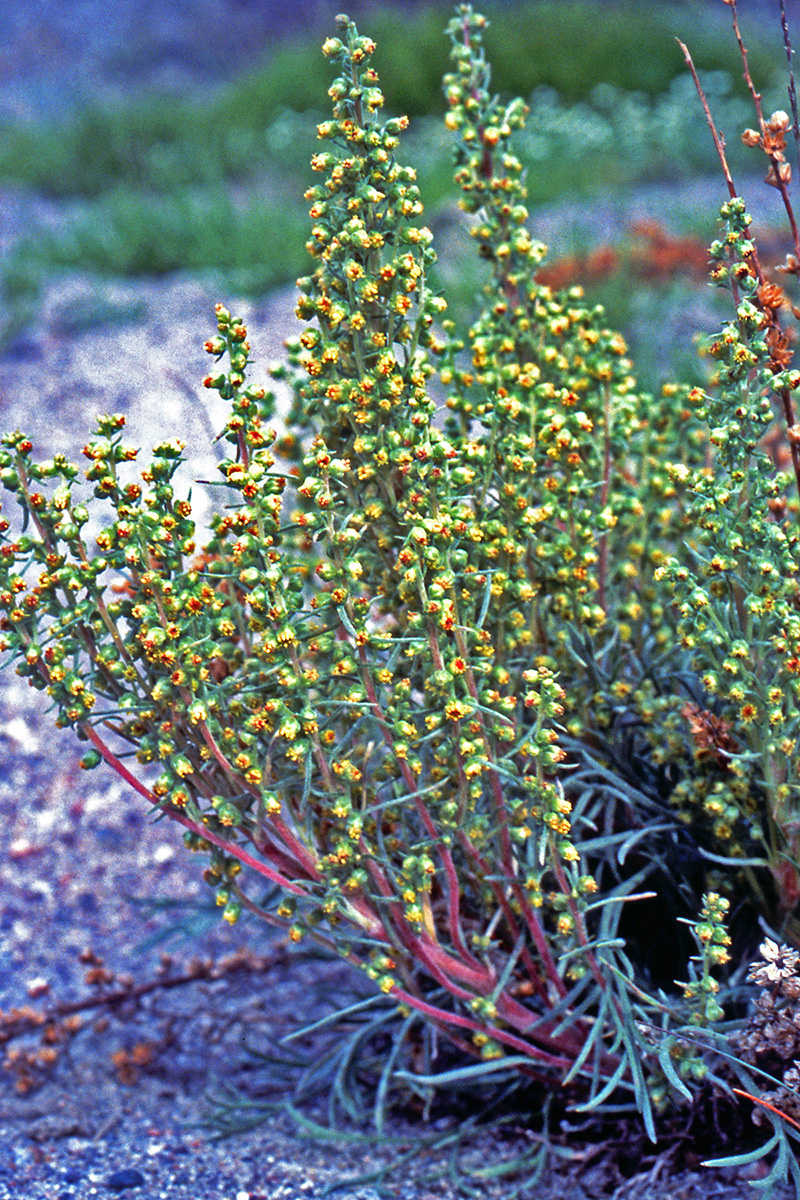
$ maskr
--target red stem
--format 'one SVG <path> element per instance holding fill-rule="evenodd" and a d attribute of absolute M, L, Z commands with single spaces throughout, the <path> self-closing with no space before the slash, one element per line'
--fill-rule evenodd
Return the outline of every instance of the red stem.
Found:
<path fill-rule="evenodd" d="M 265 864 L 252 857 L 248 852 L 231 842 L 227 841 L 206 827 L 193 821 L 183 813 L 171 809 L 168 814 L 170 818 L 205 840 L 213 844 L 282 888 L 301 896 L 309 895 L 302 887 L 281 875 Z M 155 807 L 159 806 L 159 799 L 136 778 L 106 744 L 91 725 L 84 723 L 79 727 L 107 763 L 129 785 Z"/>
<path fill-rule="evenodd" d="M 443 844 L 441 837 L 429 812 L 421 797 L 415 796 L 415 805 L 432 843 L 435 844 L 443 865 L 447 881 L 446 893 L 448 914 L 448 926 L 453 944 L 465 958 L 477 968 L 481 965 L 467 947 L 460 925 L 460 890 L 457 872 L 449 848 Z M 392 752 L 394 745 L 394 736 L 385 719 L 369 669 L 364 647 L 359 647 L 358 651 L 361 667 L 361 677 L 370 705 L 377 720 L 388 749 Z M 418 792 L 419 786 L 407 763 L 402 759 L 398 761 L 403 778 L 412 793 Z"/>
<path fill-rule="evenodd" d="M 549 982 L 554 986 L 560 997 L 566 995 L 567 989 L 554 961 L 545 933 L 534 911 L 527 900 L 522 889 L 518 888 L 514 896 L 519 902 L 529 930 L 540 957 Z M 479 871 L 484 877 L 490 873 L 488 865 L 464 833 L 460 831 L 459 839 L 466 852 L 473 860 Z M 497 901 L 512 929 L 514 926 L 513 914 L 508 900 L 497 881 L 492 881 L 490 885 Z M 537 985 L 543 998 L 547 997 L 537 973 L 533 973 L 531 981 Z"/>
<path fill-rule="evenodd" d="M 452 1025 L 481 1034 L 486 1033 L 494 1039 L 505 1044 L 530 1058 L 534 1061 L 563 1071 L 572 1068 L 575 1059 L 555 1056 L 505 1031 L 490 1026 L 485 1028 L 474 1020 L 436 1007 L 412 995 L 395 984 L 390 993 L 406 1004 L 445 1026 Z M 472 1054 L 479 1055 L 475 1047 L 462 1043 Z"/>

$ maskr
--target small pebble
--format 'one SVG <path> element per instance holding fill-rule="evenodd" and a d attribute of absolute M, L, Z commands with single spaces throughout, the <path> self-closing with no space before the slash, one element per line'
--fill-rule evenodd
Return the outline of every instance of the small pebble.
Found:
<path fill-rule="evenodd" d="M 106 1185 L 110 1190 L 120 1191 L 132 1187 L 137 1187 L 145 1184 L 145 1179 L 142 1173 L 136 1169 L 130 1168 L 126 1168 L 115 1172 L 106 1179 Z"/>
<path fill-rule="evenodd" d="M 27 838 L 19 837 L 10 842 L 7 849 L 8 856 L 13 860 L 22 860 L 27 858 L 43 849 L 43 847 L 33 845 Z"/>

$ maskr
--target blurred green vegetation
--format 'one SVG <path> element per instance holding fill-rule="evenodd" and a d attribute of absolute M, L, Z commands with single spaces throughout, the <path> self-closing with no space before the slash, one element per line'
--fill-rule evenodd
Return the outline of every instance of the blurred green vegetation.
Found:
<path fill-rule="evenodd" d="M 37 189 L 45 195 L 95 197 L 123 186 L 169 191 L 181 187 L 250 178 L 260 173 L 270 155 L 264 132 L 283 109 L 324 111 L 330 71 L 316 43 L 288 45 L 276 51 L 264 65 L 197 103 L 197 97 L 181 102 L 172 97 L 141 96 L 122 106 L 87 106 L 51 124 L 8 124 L 0 129 L 0 179 Z M 696 64 L 701 71 L 726 71 L 742 91 L 740 63 L 725 20 L 707 6 L 646 4 L 597 5 L 578 0 L 546 1 L 510 7 L 485 6 L 491 20 L 486 40 L 497 91 L 528 97 L 538 86 L 551 88 L 566 102 L 588 101 L 599 83 L 654 98 L 686 70 L 675 36 L 690 41 Z M 442 111 L 441 77 L 447 65 L 447 47 L 443 33 L 448 6 L 439 5 L 414 15 L 390 10 L 370 13 L 367 30 L 378 44 L 376 59 L 388 110 L 418 116 Z M 758 88 L 774 83 L 783 66 L 779 54 L 767 51 L 760 35 L 751 43 L 750 64 Z M 288 170 L 297 166 L 298 147 L 286 146 Z"/>
<path fill-rule="evenodd" d="M 23 124 L 0 126 L 0 179 L 35 188 L 48 196 L 97 196 L 123 186 L 170 191 L 177 187 L 251 178 L 264 170 L 265 130 L 284 108 L 324 110 L 330 72 L 317 44 L 290 44 L 278 50 L 264 65 L 197 103 L 197 96 L 181 103 L 173 97 L 141 96 L 122 106 L 87 106 L 50 125 Z M 655 97 L 686 71 L 675 35 L 689 41 L 699 71 L 727 71 L 737 87 L 744 90 L 738 57 L 725 20 L 707 5 L 597 5 L 585 1 L 543 2 L 512 7 L 485 6 L 491 20 L 486 40 L 494 85 L 498 92 L 526 96 L 542 85 L 555 90 L 564 102 L 588 101 L 599 83 Z M 368 33 L 378 43 L 377 64 L 388 110 L 413 116 L 442 112 L 441 80 L 448 61 L 443 27 L 450 7 L 439 5 L 417 13 L 377 10 L 368 17 Z M 775 83 L 781 57 L 765 48 L 761 36 L 751 43 L 751 66 L 758 88 Z M 296 168 L 295 150 L 284 166 Z"/>
<path fill-rule="evenodd" d="M 316 42 L 284 44 L 261 66 L 204 97 L 184 101 L 144 94 L 123 105 L 89 106 L 67 113 L 57 122 L 0 125 L 0 182 L 69 203 L 69 216 L 51 233 L 35 229 L 17 242 L 0 271 L 7 336 L 28 319 L 43 280 L 59 271 L 82 270 L 105 276 L 158 275 L 180 270 L 209 274 L 215 287 L 257 295 L 305 270 L 306 206 L 301 197 L 309 181 L 317 115 L 324 115 L 330 70 Z M 742 156 L 737 135 L 743 121 L 752 122 L 726 8 L 688 2 L 671 5 L 542 0 L 517 6 L 484 6 L 491 23 L 486 41 L 498 92 L 531 96 L 531 115 L 520 152 L 526 163 L 532 205 L 634 185 L 638 181 L 716 171 L 716 160 L 675 36 L 688 41 L 734 155 Z M 375 10 L 360 23 L 379 46 L 375 59 L 389 112 L 408 112 L 414 120 L 403 156 L 417 167 L 430 220 L 453 200 L 450 141 L 441 121 L 441 76 L 448 63 L 444 31 L 450 4 L 418 11 Z M 783 61 L 777 19 L 773 30 L 746 28 L 755 84 L 768 89 L 782 79 Z M 763 38 L 774 34 L 771 51 Z"/>

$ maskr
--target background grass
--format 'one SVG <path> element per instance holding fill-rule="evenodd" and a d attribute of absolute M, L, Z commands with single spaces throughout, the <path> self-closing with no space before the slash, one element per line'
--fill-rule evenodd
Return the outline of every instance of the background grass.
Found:
<path fill-rule="evenodd" d="M 317 114 L 323 115 L 330 71 L 315 41 L 284 44 L 268 61 L 223 87 L 181 102 L 166 96 L 142 95 L 123 105 L 83 106 L 57 121 L 0 125 L 0 182 L 69 204 L 69 215 L 47 234 L 38 228 L 17 242 L 0 272 L 8 338 L 30 315 L 43 280 L 60 271 L 78 270 L 108 277 L 159 275 L 181 270 L 213 275 L 215 286 L 257 295 L 305 270 L 306 214 L 302 194 L 308 183 Z M 706 73 L 714 110 L 728 137 L 735 164 L 743 159 L 737 131 L 752 120 L 726 10 L 705 4 L 599 4 L 578 0 L 543 0 L 514 7 L 489 5 L 487 48 L 499 92 L 531 96 L 531 115 L 522 146 L 532 205 L 630 187 L 638 182 L 717 170 L 715 156 L 674 35 L 689 42 L 698 67 Z M 379 44 L 375 59 L 389 111 L 410 113 L 414 121 L 403 156 L 417 167 L 430 221 L 452 202 L 451 143 L 441 123 L 441 77 L 448 64 L 448 44 L 443 32 L 452 7 L 438 4 L 415 12 L 375 9 L 359 23 Z M 776 20 L 770 47 L 762 29 L 747 29 L 756 84 L 768 91 L 782 79 L 782 49 Z"/>
<path fill-rule="evenodd" d="M 284 109 L 324 111 L 330 72 L 316 42 L 286 45 L 258 69 L 197 102 L 195 97 L 182 103 L 171 97 L 143 96 L 124 106 L 85 107 L 50 125 L 23 124 L 0 127 L 0 179 L 34 188 L 46 195 L 95 197 L 123 186 L 169 191 L 185 186 L 251 178 L 259 174 L 271 150 L 264 133 Z M 741 94 L 745 94 L 738 57 L 724 17 L 708 6 L 602 5 L 567 0 L 507 7 L 485 6 L 491 23 L 485 40 L 497 91 L 527 97 L 538 87 L 550 87 L 566 102 L 588 101 L 600 83 L 651 97 L 660 95 L 686 70 L 674 36 L 690 41 L 696 64 L 702 71 L 726 71 Z M 389 111 L 415 117 L 443 111 L 441 80 L 448 63 L 448 45 L 443 32 L 451 7 L 439 5 L 413 14 L 374 10 L 364 26 L 379 46 L 375 59 Z M 773 84 L 782 65 L 776 53 L 751 37 L 751 66 L 757 87 Z M 299 164 L 289 142 L 282 149 L 290 171 Z"/>

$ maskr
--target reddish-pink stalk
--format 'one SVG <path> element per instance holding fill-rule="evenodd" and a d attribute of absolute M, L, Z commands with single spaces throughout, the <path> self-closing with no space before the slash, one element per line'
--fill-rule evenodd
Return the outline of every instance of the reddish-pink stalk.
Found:
<path fill-rule="evenodd" d="M 298 874 L 305 873 L 310 879 L 319 880 L 321 875 L 316 861 L 306 848 L 277 814 L 270 814 L 270 827 L 274 829 L 284 842 L 289 857 L 294 857 L 298 866 Z M 199 720 L 198 727 L 205 743 L 231 782 L 242 790 L 251 793 L 256 800 L 261 799 L 260 791 L 254 788 L 239 774 L 218 745 L 205 720 Z"/>
<path fill-rule="evenodd" d="M 457 871 L 449 848 L 441 843 L 441 839 L 437 837 L 437 848 L 447 877 L 446 895 L 449 933 L 454 946 L 461 954 L 465 960 L 478 968 L 480 963 L 467 946 L 464 938 L 460 920 L 460 888 Z M 422 818 L 431 821 L 429 813 L 419 797 L 416 797 L 416 804 Z"/>
<path fill-rule="evenodd" d="M 738 193 L 731 175 L 724 149 L 724 141 L 717 131 L 706 97 L 701 84 L 690 52 L 685 44 L 676 39 L 692 76 L 715 146 L 720 162 L 731 199 L 737 198 Z"/>
<path fill-rule="evenodd" d="M 731 1088 L 732 1092 L 774 1113 L 780 1117 L 795 1128 L 800 1130 L 800 1125 L 797 1121 L 782 1110 L 763 1099 L 755 1096 L 743 1090 L 736 1088 Z"/>
<path fill-rule="evenodd" d="M 192 820 L 181 812 L 170 810 L 168 816 L 186 829 L 218 847 L 282 888 L 301 896 L 309 895 L 302 887 L 257 860 L 246 851 L 237 845 L 224 839 L 203 825 Z M 127 768 L 100 737 L 94 727 L 85 722 L 80 725 L 81 730 L 107 763 L 128 784 L 155 807 L 159 806 L 159 799 L 143 785 Z"/>
<path fill-rule="evenodd" d="M 289 877 L 295 877 L 303 874 L 296 860 L 285 851 L 272 836 L 272 830 L 256 822 L 252 828 L 248 828 L 248 836 L 258 851 L 272 862 L 281 872 Z"/>
<path fill-rule="evenodd" d="M 541 923 L 523 888 L 516 881 L 513 885 L 514 894 L 527 927 L 535 938 L 538 933 L 544 939 L 544 934 L 541 927 Z M 545 965 L 548 972 L 548 977 L 555 985 L 557 990 L 561 996 L 566 995 L 567 990 L 550 951 L 549 946 L 545 941 L 548 955 Z M 541 950 L 537 939 L 537 947 L 541 955 Z"/>
<path fill-rule="evenodd" d="M 781 196 L 790 226 L 796 259 L 800 259 L 800 238 L 786 181 L 781 174 L 781 161 L 767 150 L 767 131 L 761 104 L 761 98 L 753 83 L 749 67 L 748 53 L 739 28 L 736 0 L 731 0 L 730 4 L 734 29 L 743 64 L 743 74 L 752 98 L 757 115 L 764 150 L 770 162 L 772 175 L 767 177 L 767 181 L 777 188 Z M 787 429 L 792 430 L 795 425 L 795 414 L 790 389 L 783 387 L 779 392 Z M 789 436 L 789 445 L 798 493 L 800 497 L 800 446 Z M 760 282 L 765 282 L 755 249 L 752 257 Z M 773 325 L 781 332 L 776 314 L 772 319 Z M 785 25 L 785 11 L 783 15 Z"/>
<path fill-rule="evenodd" d="M 428 644 L 432 656 L 434 668 L 437 671 L 444 669 L 444 663 L 435 630 L 431 622 L 427 622 Z"/>
<path fill-rule="evenodd" d="M 218 744 L 205 720 L 200 720 L 197 725 L 203 740 L 220 767 L 233 785 L 239 787 L 241 781 L 237 772 Z M 181 694 L 188 707 L 192 700 L 191 694 L 181 688 Z"/>
<path fill-rule="evenodd" d="M 457 872 L 449 848 L 445 846 L 430 814 L 420 797 L 415 795 L 415 804 L 430 838 L 440 856 L 447 880 L 446 895 L 448 918 L 448 926 L 453 943 L 466 960 L 479 967 L 479 962 L 469 950 L 463 937 L 460 922 L 460 889 Z M 358 653 L 361 669 L 361 678 L 370 704 L 388 749 L 393 752 L 395 739 L 385 719 L 369 669 L 365 649 L 359 646 Z M 412 795 L 418 792 L 419 784 L 407 763 L 400 758 L 399 763 L 402 776 Z"/>
<path fill-rule="evenodd" d="M 492 983 L 487 971 L 480 980 L 460 963 L 444 953 L 436 944 L 413 937 L 407 927 L 404 941 L 410 941 L 409 950 L 455 998 L 470 1001 L 475 994 L 455 985 L 441 967 L 454 975 L 459 975 L 474 988 L 487 989 Z M 304 889 L 256 860 L 240 847 L 220 837 L 210 830 L 178 812 L 170 812 L 170 817 L 190 831 L 228 853 L 284 889 L 298 895 L 306 896 Z M 117 774 L 153 805 L 158 806 L 158 798 L 143 785 L 124 765 L 90 725 L 84 725 L 82 729 L 88 739 Z M 550 1057 L 538 1052 L 531 1054 L 532 1046 L 501 1030 L 490 1029 L 491 1035 L 540 1061 L 548 1061 Z M 530 1025 L 532 1013 L 504 996 L 503 1007 L 509 1018 L 516 1017 L 515 1023 Z M 455 1024 L 464 1024 L 478 1032 L 483 1028 L 476 1022 L 470 1022 L 453 1014 L 445 1014 L 445 1010 L 434 1010 L 446 1015 L 448 1021 Z M 424 1011 L 432 1006 L 424 1006 L 404 991 L 403 999 Z M 375 879 L 384 894 L 391 897 L 391 890 L 385 880 Z M 564 1060 L 560 1065 L 568 1067 L 572 1060 Z M 551 1065 L 558 1065 L 558 1060 L 553 1058 Z M 369 931 L 373 936 L 376 932 L 374 927 Z"/>
<path fill-rule="evenodd" d="M 432 842 L 436 846 L 444 867 L 447 883 L 446 893 L 448 916 L 448 926 L 452 942 L 458 949 L 465 959 L 479 967 L 479 962 L 470 951 L 464 939 L 460 921 L 460 889 L 457 872 L 449 849 L 445 846 L 432 818 L 421 797 L 417 796 L 414 803 Z M 436 671 L 443 669 L 443 661 L 435 629 L 428 623 L 428 640 Z M 376 693 L 372 685 L 372 695 L 375 708 L 380 711 Z M 364 674 L 369 675 L 365 657 L 363 661 Z M 392 739 L 392 735 L 382 719 L 382 726 Z M 414 791 L 418 790 L 418 786 L 415 782 Z M 409 775 L 414 778 L 409 769 Z"/>
<path fill-rule="evenodd" d="M 506 921 L 512 941 L 516 942 L 519 937 L 519 929 L 514 915 L 500 886 L 497 881 L 491 881 L 490 886 Z M 530 955 L 527 945 L 523 944 L 520 956 L 530 979 L 534 984 L 541 999 L 547 1000 L 547 990 Z M 463 787 L 468 787 L 468 781 L 464 773 L 461 752 L 456 748 L 456 760 L 460 781 Z M 482 858 L 474 850 L 474 857 L 480 873 L 485 878 L 489 872 L 488 866 Z"/>
<path fill-rule="evenodd" d="M 504 872 L 510 877 L 514 875 L 513 864 L 513 855 L 504 796 L 499 775 L 494 767 L 494 753 L 483 713 L 477 712 L 477 720 L 481 729 L 487 759 L 492 765 L 489 782 L 497 813 L 500 837 L 501 853 L 501 860 Z M 475 704 L 480 705 L 480 697 L 470 662 L 467 647 L 464 641 L 461 626 L 457 624 L 454 633 L 457 647 L 466 664 L 464 675 L 468 693 Z"/>
<path fill-rule="evenodd" d="M 492 1026 L 485 1027 L 473 1019 L 462 1016 L 434 1006 L 414 996 L 395 984 L 391 989 L 391 994 L 401 1001 L 444 1026 L 453 1026 L 469 1030 L 478 1035 L 487 1035 L 528 1057 L 534 1062 L 561 1070 L 568 1070 L 574 1065 L 574 1058 L 558 1057 L 548 1053 L 510 1033 Z M 481 1054 L 475 1047 L 463 1044 L 477 1058 Z"/>
<path fill-rule="evenodd" d="M 561 998 L 566 994 L 567 988 L 557 968 L 545 933 L 534 911 L 527 901 L 521 887 L 516 894 L 519 901 L 529 930 L 548 980 L 555 988 Z M 488 865 L 464 832 L 460 831 L 458 835 L 462 847 L 475 864 L 479 872 L 484 878 L 490 873 Z M 512 910 L 497 881 L 491 883 L 493 892 L 507 920 Z M 537 973 L 533 973 L 531 980 L 534 984 L 538 983 Z"/>
<path fill-rule="evenodd" d="M 466 1001 L 473 1000 L 476 994 L 483 995 L 491 988 L 494 979 L 484 966 L 477 972 L 449 954 L 429 937 L 422 938 L 414 932 L 408 923 L 401 905 L 396 899 L 388 882 L 374 859 L 368 861 L 368 870 L 380 892 L 389 903 L 388 907 L 393 916 L 395 931 L 404 948 L 428 970 L 432 976 L 453 995 Z M 467 991 L 454 981 L 459 980 L 473 990 Z"/>
<path fill-rule="evenodd" d="M 544 960 L 548 975 L 560 990 L 562 995 L 566 994 L 566 987 L 553 959 L 543 930 L 533 910 L 528 903 L 523 891 L 515 877 L 512 852 L 505 800 L 499 775 L 495 769 L 490 775 L 490 786 L 494 799 L 500 827 L 502 865 L 519 904 L 539 952 Z M 487 755 L 491 762 L 492 752 L 482 713 L 479 717 L 483 730 Z"/>
<path fill-rule="evenodd" d="M 738 24 L 738 14 L 736 0 L 730 0 L 729 6 L 731 9 L 733 26 L 743 65 L 743 76 L 751 95 L 756 113 L 762 137 L 763 147 L 771 166 L 775 186 L 780 192 L 790 226 L 796 256 L 800 259 L 800 238 L 785 180 L 781 176 L 779 159 L 767 150 L 767 130 L 761 103 L 761 96 L 753 82 L 749 66 L 749 55 Z"/>
<path fill-rule="evenodd" d="M 485 997 L 491 990 L 493 982 L 492 973 L 484 968 L 482 973 L 473 972 L 449 955 L 429 937 L 417 937 L 403 920 L 403 926 L 397 928 L 398 937 L 407 949 L 454 998 L 469 1002 L 477 995 Z M 543 1032 L 539 1035 L 546 1044 L 555 1045 L 574 1054 L 578 1052 L 585 1039 L 584 1032 L 572 1030 L 572 1036 L 565 1035 L 553 1040 L 541 1021 L 537 1021 L 536 1015 L 505 992 L 498 1000 L 498 1010 L 502 1009 L 503 1017 L 523 1032 L 534 1024 Z M 371 872 L 376 884 L 387 899 L 391 900 L 392 894 L 387 882 L 375 868 L 376 864 L 370 862 Z M 503 1034 L 501 1039 L 510 1042 L 514 1035 Z M 456 984 L 458 978 L 473 991 Z M 518 1046 L 529 1046 L 529 1043 L 518 1042 Z M 395 904 L 389 907 L 400 907 Z"/>
<path fill-rule="evenodd" d="M 791 42 L 784 0 L 780 0 L 781 24 L 784 46 L 787 58 L 789 74 L 789 84 L 788 91 L 793 119 L 793 135 L 797 153 L 798 167 L 800 170 L 800 120 L 798 116 L 797 95 L 796 83 L 793 66 L 794 51 Z"/>
<path fill-rule="evenodd" d="M 241 463 L 246 470 L 249 465 L 249 449 L 241 428 L 237 430 L 237 447 Z M 233 353 L 232 349 L 230 352 Z"/>
<path fill-rule="evenodd" d="M 493 987 L 496 977 L 495 971 L 483 965 L 477 970 L 452 957 L 429 935 L 421 935 L 420 942 L 426 959 L 432 966 L 441 971 L 442 976 L 447 975 L 459 980 L 473 989 L 474 994 L 485 996 Z"/>
<path fill-rule="evenodd" d="M 303 844 L 289 827 L 282 817 L 277 814 L 269 814 L 270 827 L 274 829 L 290 851 L 296 858 L 301 868 L 312 880 L 319 881 L 322 877 L 322 873 L 314 857 Z M 259 792 L 253 791 L 256 798 L 261 799 Z"/>
<path fill-rule="evenodd" d="M 317 731 L 311 735 L 314 754 L 325 788 L 329 795 L 334 795 L 338 790 Z M 304 673 L 296 647 L 292 645 L 290 652 L 294 673 L 298 682 L 302 682 Z"/>

